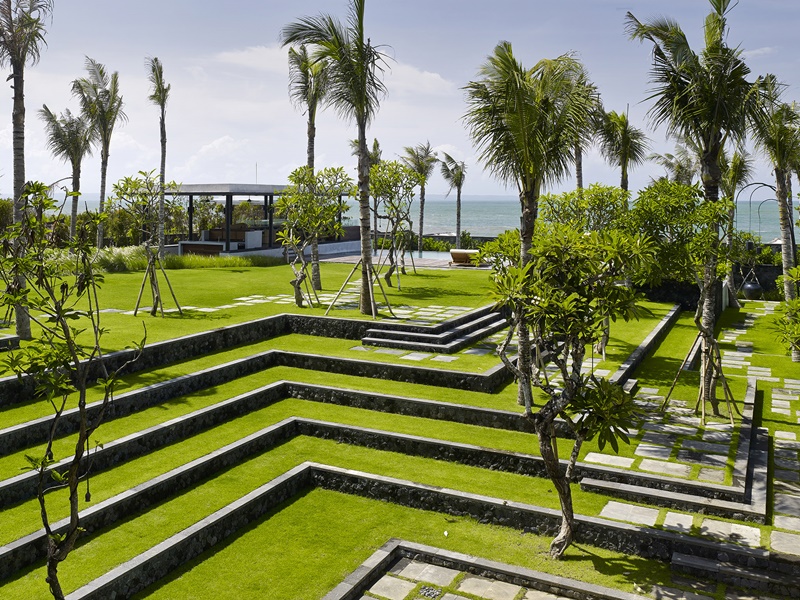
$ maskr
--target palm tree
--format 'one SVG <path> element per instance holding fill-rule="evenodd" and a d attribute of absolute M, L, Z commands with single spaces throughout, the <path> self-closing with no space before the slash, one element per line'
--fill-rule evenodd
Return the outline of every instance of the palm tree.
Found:
<path fill-rule="evenodd" d="M 14 206 L 14 222 L 21 222 L 23 209 L 22 193 L 25 182 L 25 128 L 24 73 L 26 64 L 37 64 L 42 46 L 46 44 L 44 22 L 53 12 L 53 0 L 0 0 L 0 65 L 9 65 L 11 72 L 9 78 L 12 82 L 13 93 L 12 128 Z M 30 321 L 27 309 L 17 304 L 15 308 L 16 334 L 22 339 L 31 339 Z M 24 288 L 26 282 L 21 279 L 17 281 L 19 288 Z"/>
<path fill-rule="evenodd" d="M 654 86 L 649 97 L 654 103 L 649 112 L 655 126 L 665 124 L 669 134 L 691 140 L 699 151 L 702 183 L 706 202 L 716 202 L 719 197 L 719 187 L 722 176 L 719 161 L 722 150 L 728 141 L 738 144 L 743 140 L 753 119 L 757 118 L 763 94 L 762 81 L 748 81 L 750 71 L 742 58 L 742 50 L 727 46 L 727 13 L 734 3 L 729 0 L 709 0 L 712 9 L 704 21 L 705 47 L 698 53 L 693 51 L 685 34 L 674 20 L 661 17 L 643 24 L 628 11 L 626 20 L 631 39 L 651 42 L 653 46 L 653 64 L 650 75 Z M 701 402 L 711 401 L 716 409 L 713 383 L 716 370 L 713 358 L 716 296 L 718 239 L 710 243 L 704 262 L 700 306 L 695 320 L 703 338 L 703 358 L 701 370 Z"/>
<path fill-rule="evenodd" d="M 589 99 L 590 105 L 587 114 L 579 116 L 583 121 L 576 124 L 577 137 L 574 143 L 574 156 L 576 183 L 576 189 L 581 193 L 584 188 L 583 173 L 583 151 L 593 142 L 597 134 L 597 124 L 604 111 L 597 88 L 589 79 L 588 74 L 584 66 L 578 63 L 579 67 L 575 73 L 575 86 L 583 88 L 583 93 Z"/>
<path fill-rule="evenodd" d="M 795 253 L 792 236 L 792 216 L 788 202 L 790 191 L 792 167 L 800 162 L 800 112 L 797 105 L 780 102 L 777 93 L 773 91 L 773 100 L 769 105 L 767 118 L 757 123 L 755 129 L 755 140 L 757 145 L 768 157 L 772 163 L 776 181 L 776 197 L 778 202 L 782 247 L 782 257 L 784 296 L 788 302 L 797 298 L 797 288 L 788 274 L 795 266 Z M 792 360 L 800 362 L 800 348 L 792 347 Z"/>
<path fill-rule="evenodd" d="M 565 177 L 574 158 L 574 141 L 580 138 L 594 105 L 593 92 L 580 82 L 585 73 L 582 65 L 570 55 L 540 61 L 531 69 L 526 69 L 514 58 L 510 42 L 500 42 L 479 71 L 480 79 L 466 84 L 468 110 L 464 118 L 473 142 L 480 152 L 479 157 L 488 170 L 504 182 L 518 186 L 521 208 L 520 230 L 521 238 L 521 263 L 527 265 L 538 208 L 538 199 L 544 186 L 559 181 Z"/>
<path fill-rule="evenodd" d="M 124 103 L 119 90 L 119 79 L 116 71 L 109 76 L 106 70 L 105 66 L 86 56 L 86 69 L 88 73 L 88 77 L 77 79 L 72 83 L 73 94 L 78 97 L 84 116 L 88 118 L 96 132 L 100 147 L 101 154 L 100 199 L 99 211 L 103 213 L 104 209 L 107 171 L 111 138 L 115 126 L 118 120 L 123 123 L 127 121 L 127 117 L 122 108 Z M 104 230 L 102 221 L 98 224 L 97 241 L 98 248 L 102 248 L 104 243 Z"/>
<path fill-rule="evenodd" d="M 419 256 L 422 257 L 423 245 L 423 234 L 424 212 L 426 185 L 428 179 L 431 175 L 438 160 L 436 153 L 431 147 L 429 140 L 424 144 L 418 144 L 417 146 L 404 148 L 405 155 L 401 159 L 403 163 L 420 176 L 420 212 L 419 225 L 418 246 Z"/>
<path fill-rule="evenodd" d="M 373 202 L 371 210 L 373 222 L 371 238 L 371 244 L 373 251 L 377 250 L 378 230 L 378 213 L 379 197 L 373 197 Z M 379 164 L 382 160 L 382 151 L 378 140 L 374 137 L 372 148 L 367 150 L 367 163 L 371 171 L 373 166 Z M 360 152 L 359 139 L 349 140 L 352 155 L 358 157 Z"/>
<path fill-rule="evenodd" d="M 74 115 L 68 109 L 58 118 L 45 104 L 39 112 L 40 117 L 44 122 L 47 135 L 47 146 L 54 155 L 70 163 L 72 170 L 72 192 L 76 194 L 80 192 L 81 164 L 84 157 L 91 153 L 91 147 L 95 139 L 95 131 L 87 117 Z M 71 205 L 70 234 L 71 239 L 75 238 L 78 211 L 79 196 L 74 194 Z"/>
<path fill-rule="evenodd" d="M 666 172 L 666 178 L 671 181 L 685 185 L 693 185 L 695 178 L 699 173 L 700 169 L 699 162 L 697 155 L 689 151 L 685 145 L 677 143 L 674 154 L 670 153 L 659 154 L 653 153 L 647 156 L 647 160 L 653 161 L 664 168 Z"/>
<path fill-rule="evenodd" d="M 466 167 L 464 161 L 456 161 L 452 156 L 443 151 L 443 158 L 441 161 L 441 175 L 449 187 L 448 193 L 454 189 L 456 190 L 456 249 L 460 248 L 461 220 L 461 194 L 466 175 Z"/>
<path fill-rule="evenodd" d="M 380 78 L 385 62 L 385 56 L 365 35 L 364 20 L 365 0 L 352 0 L 346 26 L 334 17 L 324 14 L 313 17 L 305 17 L 284 27 L 281 32 L 281 41 L 284 46 L 294 44 L 307 45 L 313 49 L 312 55 L 315 62 L 323 60 L 327 61 L 329 82 L 328 101 L 345 119 L 355 121 L 358 132 L 358 177 L 362 273 L 360 308 L 362 314 L 370 314 L 374 303 L 371 284 L 372 264 L 372 249 L 370 241 L 369 162 L 366 138 L 366 129 L 377 113 L 381 96 L 385 94 L 386 89 Z"/>
<path fill-rule="evenodd" d="M 164 80 L 162 62 L 156 57 L 147 57 L 146 62 L 148 76 L 151 86 L 151 93 L 148 99 L 160 109 L 160 132 L 161 154 L 159 182 L 158 223 L 158 250 L 159 258 L 163 259 L 165 242 L 164 229 L 164 195 L 167 139 L 165 122 L 166 108 L 171 88 Z"/>
<path fill-rule="evenodd" d="M 306 45 L 301 45 L 298 49 L 290 48 L 288 52 L 289 62 L 289 92 L 292 102 L 298 107 L 304 107 L 307 114 L 307 166 L 314 170 L 316 128 L 315 124 L 317 109 L 324 103 L 328 84 L 328 76 L 325 60 L 315 61 L 309 56 Z"/>
<path fill-rule="evenodd" d="M 606 160 L 613 165 L 621 168 L 620 188 L 628 192 L 628 171 L 646 160 L 649 141 L 644 131 L 631 125 L 627 114 L 610 111 L 602 114 L 597 132 L 601 153 Z"/>

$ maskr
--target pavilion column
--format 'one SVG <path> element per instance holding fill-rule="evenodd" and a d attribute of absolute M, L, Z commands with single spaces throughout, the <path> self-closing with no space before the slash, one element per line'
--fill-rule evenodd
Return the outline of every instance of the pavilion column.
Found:
<path fill-rule="evenodd" d="M 269 232 L 268 239 L 268 247 L 273 249 L 274 243 L 274 233 L 273 228 L 274 210 L 274 194 L 269 194 L 267 197 L 267 202 L 265 202 L 265 210 L 267 214 Z"/>
<path fill-rule="evenodd" d="M 193 215 L 194 211 L 193 200 L 193 195 L 189 193 L 188 198 L 188 241 L 193 241 Z"/>
<path fill-rule="evenodd" d="M 232 221 L 233 201 L 233 197 L 231 193 L 225 196 L 226 205 L 225 203 L 225 223 L 226 245 L 226 249 L 229 253 L 231 250 L 231 227 Z"/>

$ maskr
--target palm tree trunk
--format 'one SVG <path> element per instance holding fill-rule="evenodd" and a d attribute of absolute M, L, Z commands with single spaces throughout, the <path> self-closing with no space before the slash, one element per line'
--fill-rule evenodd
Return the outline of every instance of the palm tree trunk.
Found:
<path fill-rule="evenodd" d="M 309 114 L 307 126 L 307 165 L 313 173 L 315 166 L 315 135 L 316 131 L 314 114 L 309 107 Z"/>
<path fill-rule="evenodd" d="M 574 151 L 575 157 L 576 188 L 580 193 L 584 188 L 583 176 L 582 161 L 582 149 L 580 143 L 576 143 Z"/>
<path fill-rule="evenodd" d="M 711 402 L 714 414 L 718 414 L 713 347 L 716 321 L 717 279 L 717 256 L 719 232 L 719 222 L 714 224 L 711 246 L 705 258 L 699 311 L 701 317 L 695 321 L 700 330 L 703 343 L 703 359 L 701 363 L 701 402 Z M 705 202 L 717 202 L 719 198 L 719 182 L 721 178 L 721 172 L 718 164 L 719 148 L 713 149 L 701 156 L 701 176 L 703 184 Z"/>
<path fill-rule="evenodd" d="M 163 105 L 161 109 L 160 128 L 161 152 L 161 157 L 159 181 L 158 225 L 158 256 L 161 261 L 164 257 L 165 236 L 164 225 L 165 218 L 164 211 L 164 195 L 165 177 L 166 149 L 167 141 L 165 121 L 165 111 Z"/>
<path fill-rule="evenodd" d="M 13 156 L 14 222 L 19 224 L 22 220 L 25 207 L 22 198 L 22 193 L 25 182 L 25 133 L 24 76 L 24 63 L 11 58 L 10 62 L 14 89 L 12 115 L 13 132 L 12 137 Z M 15 305 L 16 334 L 23 340 L 28 340 L 32 339 L 29 313 L 27 307 L 22 305 Z M 26 282 L 24 278 L 20 277 L 17 282 L 21 290 L 25 288 Z"/>
<path fill-rule="evenodd" d="M 107 173 L 109 154 L 108 148 L 104 147 L 101 151 L 101 167 L 99 211 L 103 215 L 105 208 L 105 196 Z M 98 223 L 97 236 L 97 248 L 100 249 L 104 247 L 104 225 L 102 221 Z"/>
<path fill-rule="evenodd" d="M 70 239 L 74 240 L 76 235 L 77 227 L 79 196 L 72 196 L 70 227 Z M 78 163 L 72 165 L 72 191 L 76 193 L 80 193 L 80 186 L 81 166 L 79 161 Z"/>
<path fill-rule="evenodd" d="M 776 193 L 778 202 L 782 247 L 781 251 L 784 291 L 784 296 L 787 301 L 794 300 L 797 296 L 796 286 L 787 275 L 790 270 L 795 267 L 795 260 L 791 235 L 791 216 L 788 200 L 788 191 L 786 183 L 786 173 L 781 169 L 775 168 L 776 180 Z"/>
<path fill-rule="evenodd" d="M 623 165 L 621 171 L 621 179 L 620 186 L 622 190 L 627 192 L 629 189 L 629 183 L 627 165 Z"/>
<path fill-rule="evenodd" d="M 520 194 L 521 211 L 520 222 L 520 238 L 521 246 L 520 265 L 524 266 L 530 261 L 530 252 L 535 224 L 538 214 L 538 184 L 534 184 L 532 188 L 527 190 L 523 190 Z"/>
<path fill-rule="evenodd" d="M 358 177 L 361 251 L 361 271 L 360 312 L 365 315 L 372 314 L 372 291 L 371 280 L 372 258 L 372 248 L 370 232 L 369 170 L 370 164 L 368 151 L 366 143 L 366 122 L 358 122 L 358 141 L 359 145 L 358 162 Z"/>
<path fill-rule="evenodd" d="M 425 194 L 425 186 L 423 183 L 420 188 L 420 211 L 419 226 L 418 247 L 419 257 L 422 258 L 423 246 L 423 232 L 424 216 Z"/>
<path fill-rule="evenodd" d="M 456 249 L 461 249 L 461 186 L 457 187 L 456 204 L 456 236 L 455 245 Z"/>

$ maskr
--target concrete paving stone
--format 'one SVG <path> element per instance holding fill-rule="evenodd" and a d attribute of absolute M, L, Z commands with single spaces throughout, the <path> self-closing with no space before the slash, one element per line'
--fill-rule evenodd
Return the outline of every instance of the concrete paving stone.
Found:
<path fill-rule="evenodd" d="M 429 353 L 413 352 L 400 357 L 404 360 L 418 361 L 422 361 L 434 355 Z"/>
<path fill-rule="evenodd" d="M 652 587 L 651 595 L 655 598 L 659 600 L 711 600 L 711 596 L 702 595 L 691 592 L 684 591 L 680 589 L 656 585 Z"/>
<path fill-rule="evenodd" d="M 448 593 L 443 596 L 441 600 L 470 600 L 463 596 L 450 593 Z"/>
<path fill-rule="evenodd" d="M 449 586 L 460 573 L 460 571 L 417 561 L 411 561 L 395 574 L 397 574 L 405 578 L 436 585 L 444 587 Z"/>
<path fill-rule="evenodd" d="M 766 376 L 758 374 L 748 373 L 748 376 L 755 376 L 759 382 L 779 382 L 780 378 L 776 377 Z"/>
<path fill-rule="evenodd" d="M 691 470 L 690 466 L 671 462 L 667 462 L 645 458 L 640 462 L 639 469 L 650 472 L 654 472 L 672 476 L 685 478 L 689 476 Z"/>
<path fill-rule="evenodd" d="M 771 406 L 774 410 L 775 408 L 788 409 L 790 408 L 790 402 L 785 400 L 777 399 L 773 395 L 773 398 L 771 402 Z"/>
<path fill-rule="evenodd" d="M 749 366 L 749 362 L 748 364 L 741 364 L 729 361 L 726 361 L 724 358 L 721 362 L 722 367 L 729 368 L 739 369 L 743 369 L 745 366 Z"/>
<path fill-rule="evenodd" d="M 730 448 L 729 445 L 723 444 L 718 444 L 694 440 L 683 440 L 682 447 L 684 448 L 697 451 L 719 454 L 727 454 Z"/>
<path fill-rule="evenodd" d="M 215 308 L 201 307 L 203 308 L 198 308 L 197 311 L 207 313 L 217 312 L 220 309 Z"/>
<path fill-rule="evenodd" d="M 681 415 L 668 415 L 668 419 L 673 423 L 676 423 L 680 425 L 685 425 L 689 426 L 698 427 L 701 425 L 701 421 L 700 417 L 693 417 Z"/>
<path fill-rule="evenodd" d="M 644 457 L 664 460 L 668 460 L 672 452 L 672 447 L 667 447 L 658 445 L 644 444 L 643 443 L 638 445 L 634 453 L 635 455 Z"/>
<path fill-rule="evenodd" d="M 772 397 L 775 398 L 779 396 L 784 396 L 780 399 L 796 400 L 800 399 L 800 391 L 793 390 L 789 390 L 784 388 L 772 388 Z"/>
<path fill-rule="evenodd" d="M 727 463 L 727 457 L 720 455 L 709 455 L 689 450 L 679 450 L 677 455 L 677 459 L 679 462 L 698 463 L 710 466 L 725 467 Z"/>
<path fill-rule="evenodd" d="M 798 453 L 796 450 L 784 448 L 776 448 L 774 452 L 775 457 L 792 461 L 798 461 Z"/>
<path fill-rule="evenodd" d="M 385 575 L 369 589 L 371 593 L 389 600 L 404 600 L 407 595 L 416 587 L 416 583 L 397 578 L 387 574 Z"/>
<path fill-rule="evenodd" d="M 783 529 L 800 532 L 800 518 L 796 517 L 792 517 L 779 515 L 774 516 L 774 525 L 776 528 Z"/>
<path fill-rule="evenodd" d="M 647 432 L 642 438 L 642 443 L 647 444 L 655 444 L 665 446 L 672 446 L 677 442 L 677 437 L 673 435 L 654 432 Z"/>
<path fill-rule="evenodd" d="M 663 527 L 668 530 L 679 531 L 686 533 L 690 532 L 693 522 L 693 515 L 672 512 L 668 512 L 665 517 Z"/>
<path fill-rule="evenodd" d="M 771 547 L 773 551 L 795 555 L 800 555 L 800 535 L 796 534 L 788 533 L 777 531 L 773 531 L 771 535 Z"/>
<path fill-rule="evenodd" d="M 403 350 L 388 348 L 377 348 L 374 352 L 381 354 L 386 354 L 390 355 L 401 356 L 407 354 L 407 350 Z"/>
<path fill-rule="evenodd" d="M 725 471 L 721 469 L 707 468 L 701 468 L 698 477 L 700 480 L 712 482 L 717 483 L 721 483 L 724 481 Z"/>
<path fill-rule="evenodd" d="M 788 470 L 800 470 L 800 462 L 795 458 L 793 461 L 792 459 L 780 458 L 776 456 L 774 462 L 775 467 L 778 468 Z"/>
<path fill-rule="evenodd" d="M 775 437 L 780 440 L 796 440 L 798 435 L 794 432 L 780 431 L 775 431 Z"/>
<path fill-rule="evenodd" d="M 751 547 L 756 547 L 760 545 L 761 541 L 761 530 L 757 527 L 706 518 L 702 522 L 700 528 L 701 533 L 721 540 L 726 541 L 744 544 Z"/>
<path fill-rule="evenodd" d="M 599 377 L 606 377 L 610 375 L 611 371 L 608 369 L 594 369 L 594 374 Z"/>
<path fill-rule="evenodd" d="M 687 407 L 687 402 L 684 400 L 671 400 L 671 405 L 674 406 L 683 408 Z"/>
<path fill-rule="evenodd" d="M 350 350 L 354 351 L 358 351 L 367 352 L 371 351 L 373 349 L 366 347 L 362 346 L 358 345 L 360 346 L 355 346 L 350 348 Z"/>
<path fill-rule="evenodd" d="M 783 408 L 771 408 L 771 413 L 775 414 L 779 414 L 787 416 L 791 416 L 792 413 L 791 410 Z"/>
<path fill-rule="evenodd" d="M 523 596 L 522 600 L 558 600 L 560 597 L 549 593 L 537 590 L 528 590 L 524 596 Z"/>
<path fill-rule="evenodd" d="M 800 388 L 800 379 L 786 378 L 784 378 L 784 383 L 788 385 L 792 385 L 797 386 Z"/>
<path fill-rule="evenodd" d="M 438 355 L 430 359 L 433 361 L 449 363 L 455 361 L 459 359 L 460 358 L 456 356 L 444 355 Z"/>
<path fill-rule="evenodd" d="M 787 449 L 800 450 L 800 442 L 795 440 L 775 438 L 774 440 L 774 444 L 776 448 Z"/>
<path fill-rule="evenodd" d="M 634 400 L 636 406 L 646 411 L 651 412 L 659 412 L 659 418 L 660 416 L 660 404 L 658 403 L 645 401 L 637 399 L 638 400 Z"/>
<path fill-rule="evenodd" d="M 600 513 L 601 517 L 608 518 L 640 524 L 653 526 L 658 518 L 659 510 L 613 501 L 609 501 Z"/>
<path fill-rule="evenodd" d="M 703 433 L 702 438 L 704 442 L 712 442 L 723 443 L 730 444 L 732 437 L 731 433 L 723 431 L 712 430 L 708 430 Z"/>
<path fill-rule="evenodd" d="M 800 481 L 800 475 L 798 472 L 789 470 L 776 469 L 774 472 L 774 477 L 779 480 L 783 481 L 796 482 Z"/>
<path fill-rule="evenodd" d="M 775 512 L 783 513 L 795 517 L 800 517 L 800 496 L 793 496 L 789 494 L 775 494 Z"/>
<path fill-rule="evenodd" d="M 589 452 L 584 459 L 585 461 L 610 466 L 626 468 L 630 468 L 634 461 L 634 459 L 613 455 L 601 454 L 603 453 Z"/>
<path fill-rule="evenodd" d="M 489 354 L 493 350 L 486 348 L 472 348 L 464 351 L 463 354 L 481 356 Z"/>
<path fill-rule="evenodd" d="M 686 408 L 671 406 L 669 410 L 669 415 L 679 415 L 683 417 L 691 416 L 695 414 L 694 410 L 687 407 Z"/>
<path fill-rule="evenodd" d="M 647 387 L 643 387 L 639 389 L 639 393 L 642 394 L 658 394 L 658 388 Z"/>
<path fill-rule="evenodd" d="M 458 591 L 479 596 L 488 600 L 513 600 L 522 589 L 520 586 L 515 585 L 490 579 L 483 578 L 471 575 L 467 575 L 460 583 L 458 587 Z"/>
<path fill-rule="evenodd" d="M 649 423 L 644 426 L 646 430 L 679 435 L 692 436 L 697 433 L 697 428 L 693 427 L 676 425 L 666 424 Z"/>

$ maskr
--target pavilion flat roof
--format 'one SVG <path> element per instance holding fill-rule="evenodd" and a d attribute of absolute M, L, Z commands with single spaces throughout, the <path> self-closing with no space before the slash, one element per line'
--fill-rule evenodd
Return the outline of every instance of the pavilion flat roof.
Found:
<path fill-rule="evenodd" d="M 286 185 L 264 184 L 211 183 L 213 184 L 184 184 L 180 185 L 180 195 L 189 195 L 223 196 L 232 195 L 236 196 L 247 195 L 262 195 L 279 194 L 287 187 Z"/>

